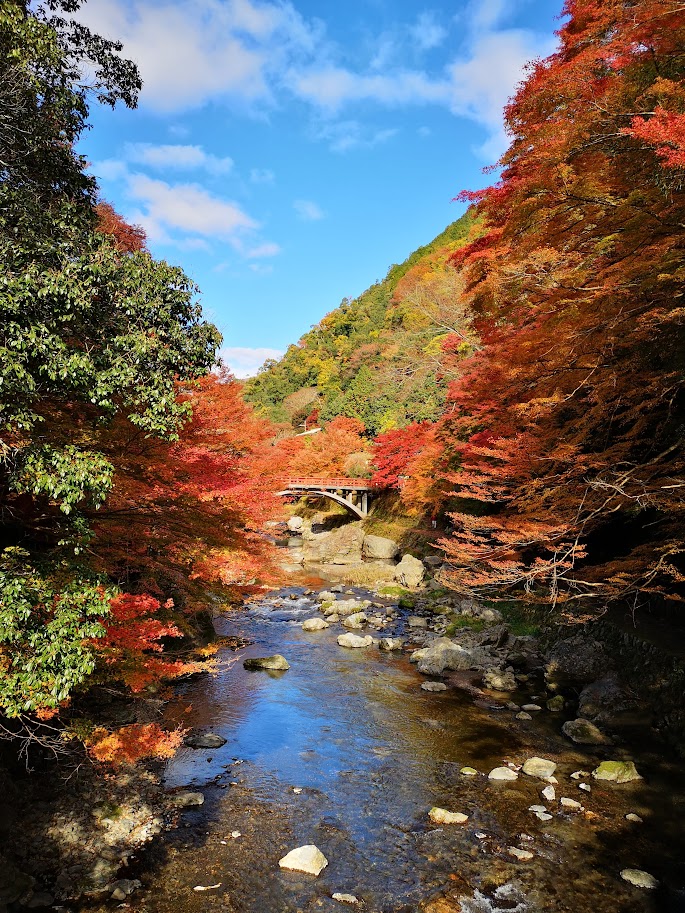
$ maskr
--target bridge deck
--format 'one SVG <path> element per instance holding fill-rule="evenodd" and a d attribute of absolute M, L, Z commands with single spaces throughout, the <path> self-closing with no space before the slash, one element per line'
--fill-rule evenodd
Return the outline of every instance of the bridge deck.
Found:
<path fill-rule="evenodd" d="M 342 490 L 366 492 L 371 491 L 372 487 L 367 480 L 343 478 L 311 478 L 299 477 L 285 480 L 286 488 L 293 490 L 324 490 L 331 491 Z"/>

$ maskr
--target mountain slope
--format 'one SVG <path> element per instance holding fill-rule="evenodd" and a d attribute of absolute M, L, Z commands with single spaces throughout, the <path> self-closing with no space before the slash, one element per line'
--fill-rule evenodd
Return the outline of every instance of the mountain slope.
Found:
<path fill-rule="evenodd" d="M 459 310 L 460 279 L 448 262 L 450 255 L 472 238 L 478 227 L 469 212 L 449 226 L 431 242 L 415 251 L 401 264 L 391 266 L 385 279 L 369 288 L 355 300 L 346 299 L 290 348 L 279 362 L 268 362 L 258 375 L 245 383 L 246 398 L 264 409 L 274 421 L 290 422 L 297 431 L 309 415 L 324 421 L 343 415 L 360 419 L 369 433 L 375 434 L 416 421 L 437 419 L 444 405 L 446 380 L 442 358 L 442 344 L 454 334 L 466 353 L 471 347 L 466 318 Z"/>

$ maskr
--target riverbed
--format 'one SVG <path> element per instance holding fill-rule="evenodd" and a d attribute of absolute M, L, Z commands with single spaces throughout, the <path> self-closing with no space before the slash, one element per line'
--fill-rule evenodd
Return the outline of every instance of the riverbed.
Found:
<path fill-rule="evenodd" d="M 191 789 L 204 793 L 204 805 L 182 811 L 178 829 L 159 839 L 137 864 L 142 888 L 128 900 L 132 909 L 154 913 L 218 910 L 240 913 L 289 913 L 359 909 L 375 913 L 517 911 L 552 911 L 556 913 L 638 913 L 685 909 L 679 889 L 685 881 L 682 855 L 683 784 L 680 765 L 654 744 L 580 750 L 559 733 L 565 716 L 543 710 L 519 721 L 505 702 L 525 703 L 544 694 L 535 678 L 512 696 L 485 695 L 451 682 L 447 692 L 429 693 L 419 687 L 426 680 L 409 661 L 408 653 L 384 654 L 375 647 L 348 650 L 337 645 L 338 625 L 313 634 L 302 631 L 302 620 L 318 614 L 314 596 L 292 587 L 216 619 L 217 634 L 252 641 L 243 650 L 221 652 L 218 672 L 183 684 L 166 710 L 166 723 L 223 736 L 227 743 L 215 751 L 183 747 L 165 769 L 166 790 Z M 508 764 L 516 768 L 533 755 L 557 762 L 555 800 L 540 798 L 547 783 L 521 773 L 513 782 L 493 782 L 486 776 L 492 768 Z M 569 776 L 613 757 L 633 758 L 644 780 L 622 785 Z M 278 860 L 290 850 L 305 844 L 317 845 L 330 862 L 318 878 L 279 869 Z M 292 667 L 286 672 L 246 671 L 244 658 L 283 653 Z M 661 882 L 657 890 L 634 887 L 620 878 L 624 868 L 645 869 Z M 468 815 L 466 824 L 434 826 L 427 815 L 433 805 Z M 407 634 L 406 619 L 398 618 L 384 634 Z M 552 817 L 541 822 L 528 807 L 543 804 Z M 566 810 L 558 801 L 563 796 L 582 803 L 582 810 Z M 358 898 L 356 906 L 332 899 L 335 892 Z M 516 859 L 511 848 L 532 852 L 530 861 Z M 471 778 L 460 772 L 465 765 L 479 772 Z M 356 594 L 382 603 L 376 595 L 356 590 Z M 638 815 L 642 822 L 626 820 L 626 814 Z"/>

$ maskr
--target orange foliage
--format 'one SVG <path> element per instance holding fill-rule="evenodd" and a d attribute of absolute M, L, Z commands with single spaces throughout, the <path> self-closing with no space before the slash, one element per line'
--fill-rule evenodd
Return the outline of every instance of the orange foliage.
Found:
<path fill-rule="evenodd" d="M 88 740 L 87 745 L 89 754 L 98 761 L 115 765 L 132 764 L 143 759 L 150 758 L 167 759 L 173 756 L 182 743 L 184 731 L 179 728 L 170 732 L 163 730 L 156 722 L 146 724 L 132 724 L 121 728 L 112 733 L 102 728 L 96 729 Z"/>
<path fill-rule="evenodd" d="M 117 213 L 109 203 L 101 202 L 96 205 L 97 220 L 96 231 L 108 236 L 112 239 L 117 250 L 123 253 L 130 253 L 140 250 L 144 250 L 146 246 L 146 234 L 142 227 L 129 224 Z"/>
<path fill-rule="evenodd" d="M 282 454 L 287 467 L 286 473 L 293 476 L 331 477 L 344 476 L 351 472 L 359 472 L 359 468 L 366 462 L 368 443 L 362 436 L 364 425 L 358 419 L 339 416 L 328 423 L 324 430 L 311 436 L 291 438 L 279 442 L 279 449 Z"/>

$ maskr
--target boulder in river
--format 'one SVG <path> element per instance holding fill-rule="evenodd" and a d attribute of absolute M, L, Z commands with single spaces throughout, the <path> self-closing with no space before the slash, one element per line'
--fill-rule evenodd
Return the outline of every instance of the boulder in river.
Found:
<path fill-rule="evenodd" d="M 381 638 L 378 645 L 380 650 L 386 652 L 391 652 L 401 650 L 404 642 L 401 638 L 385 637 L 386 638 Z"/>
<path fill-rule="evenodd" d="M 394 575 L 395 579 L 400 585 L 405 586 L 411 589 L 418 587 L 423 581 L 425 574 L 425 568 L 422 562 L 418 559 L 406 553 L 394 570 Z"/>
<path fill-rule="evenodd" d="M 342 623 L 344 627 L 352 629 L 361 629 L 368 621 L 368 616 L 363 612 L 358 612 L 347 616 Z"/>
<path fill-rule="evenodd" d="M 469 651 L 447 638 L 438 638 L 429 647 L 417 652 L 421 655 L 417 657 L 419 671 L 428 675 L 441 675 L 445 670 L 456 671 L 462 671 L 470 669 L 473 664 L 473 658 Z"/>
<path fill-rule="evenodd" d="M 611 760 L 602 762 L 592 773 L 593 778 L 597 780 L 603 780 L 613 782 L 620 784 L 640 780 L 642 779 L 635 766 L 634 762 L 630 761 L 615 761 Z"/>
<path fill-rule="evenodd" d="M 321 851 L 314 845 L 305 845 L 292 850 L 279 860 L 279 866 L 284 869 L 302 872 L 316 876 L 328 865 L 328 861 Z"/>
<path fill-rule="evenodd" d="M 209 732 L 201 734 L 192 734 L 184 739 L 184 745 L 196 749 L 216 749 L 221 747 L 228 741 L 218 734 Z"/>
<path fill-rule="evenodd" d="M 362 611 L 370 604 L 367 600 L 359 600 L 354 598 L 352 599 L 334 601 L 331 605 L 323 608 L 324 614 L 329 614 L 334 613 L 341 617 L 356 614 Z"/>
<path fill-rule="evenodd" d="M 429 810 L 429 817 L 432 823 L 437 824 L 465 824 L 468 820 L 468 816 L 460 812 L 452 812 L 442 808 L 434 807 Z"/>
<path fill-rule="evenodd" d="M 526 760 L 523 766 L 523 772 L 532 777 L 543 779 L 547 779 L 553 775 L 557 766 L 555 762 L 538 757 L 533 757 Z"/>
<path fill-rule="evenodd" d="M 364 532 L 360 523 L 348 523 L 334 530 L 318 533 L 305 533 L 303 546 L 305 561 L 313 563 L 324 563 L 336 565 L 344 565 L 360 563 L 362 556 L 362 546 L 364 539 Z"/>
<path fill-rule="evenodd" d="M 245 659 L 243 665 L 246 670 L 262 670 L 285 671 L 291 667 L 285 657 L 279 654 L 276 654 L 268 657 L 256 657 Z"/>
<path fill-rule="evenodd" d="M 399 547 L 395 541 L 391 539 L 374 535 L 365 535 L 362 548 L 362 554 L 364 558 L 373 560 L 394 559 L 399 552 Z"/>
<path fill-rule="evenodd" d="M 599 745 L 607 744 L 610 742 L 609 738 L 602 733 L 595 724 L 585 719 L 578 718 L 578 719 L 566 721 L 562 727 L 563 734 L 572 741 L 578 744 Z"/>
<path fill-rule="evenodd" d="M 314 632 L 326 629 L 330 626 L 328 622 L 321 618 L 317 617 L 313 617 L 304 621 L 302 625 L 303 632 Z"/>
<path fill-rule="evenodd" d="M 349 632 L 338 636 L 337 642 L 340 646 L 348 648 L 362 648 L 371 646 L 373 643 L 373 639 L 370 635 L 360 636 Z"/>
<path fill-rule="evenodd" d="M 197 806 L 204 804 L 205 798 L 203 793 L 185 790 L 176 793 L 169 797 L 169 801 L 172 806 L 176 808 L 185 808 Z"/>
<path fill-rule="evenodd" d="M 436 692 L 447 691 L 447 685 L 443 684 L 445 683 L 428 681 L 421 684 L 421 689 L 428 692 Z"/>
<path fill-rule="evenodd" d="M 290 531 L 295 532 L 302 530 L 304 523 L 302 517 L 296 516 L 292 516 L 287 522 L 287 527 Z"/>

